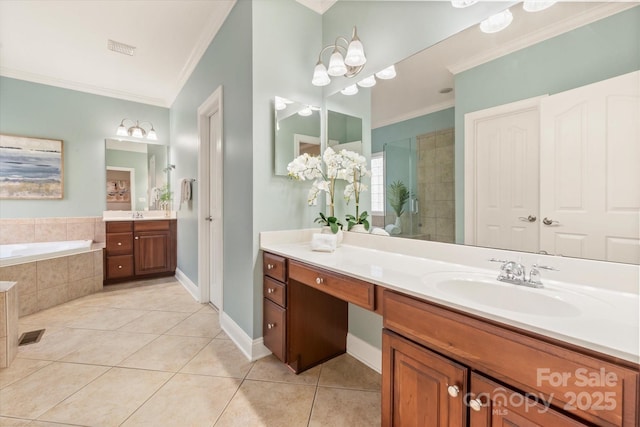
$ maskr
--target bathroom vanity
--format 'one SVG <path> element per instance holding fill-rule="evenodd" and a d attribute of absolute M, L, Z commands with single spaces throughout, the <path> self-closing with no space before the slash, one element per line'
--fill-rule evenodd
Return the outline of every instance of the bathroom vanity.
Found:
<path fill-rule="evenodd" d="M 531 426 L 639 426 L 640 375 L 638 363 L 637 294 L 558 285 L 549 279 L 542 289 L 513 289 L 514 285 L 492 283 L 499 270 L 483 270 L 469 266 L 345 244 L 333 253 L 312 252 L 307 240 L 290 241 L 274 234 L 262 242 L 264 276 L 264 344 L 297 374 L 346 351 L 348 327 L 348 302 L 383 315 L 382 346 L 382 426 L 487 426 L 500 425 Z M 491 292 L 491 297 L 473 294 L 471 288 Z M 353 236 L 353 240 L 371 239 L 375 236 Z M 422 243 L 409 243 L 419 250 Z M 349 242 L 351 233 L 346 233 L 345 242 Z M 597 310 L 610 308 L 606 314 Z"/>
<path fill-rule="evenodd" d="M 106 234 L 104 283 L 108 284 L 145 278 L 174 275 L 177 262 L 177 248 L 176 244 L 177 228 L 177 219 L 162 219 L 151 217 L 149 219 L 141 218 L 126 220 L 119 218 L 105 218 L 106 224 Z"/>

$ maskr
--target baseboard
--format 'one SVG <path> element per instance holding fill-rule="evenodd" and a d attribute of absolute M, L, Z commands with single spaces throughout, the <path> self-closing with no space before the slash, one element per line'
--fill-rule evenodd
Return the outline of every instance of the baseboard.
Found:
<path fill-rule="evenodd" d="M 262 337 L 254 340 L 250 338 L 238 324 L 222 310 L 219 315 L 220 325 L 222 329 L 236 345 L 240 350 L 250 361 L 254 361 L 269 355 L 271 353 L 264 345 Z"/>
<path fill-rule="evenodd" d="M 187 277 L 180 269 L 176 269 L 175 277 L 183 286 L 194 298 L 197 301 L 201 303 L 200 298 L 200 292 L 198 286 Z"/>
<path fill-rule="evenodd" d="M 348 332 L 347 337 L 347 353 L 377 372 L 381 374 L 382 357 L 382 353 L 380 349 L 355 336 Z"/>

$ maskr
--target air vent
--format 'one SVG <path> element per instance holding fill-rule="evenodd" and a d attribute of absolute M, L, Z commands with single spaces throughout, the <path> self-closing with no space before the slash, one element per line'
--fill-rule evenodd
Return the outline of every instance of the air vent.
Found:
<path fill-rule="evenodd" d="M 133 56 L 135 52 L 136 47 L 119 42 L 109 39 L 108 42 L 108 49 L 113 51 L 119 53 L 131 56 Z"/>
<path fill-rule="evenodd" d="M 19 340 L 19 344 L 17 345 L 21 346 L 25 345 L 32 344 L 39 342 L 41 338 L 45 331 L 45 329 L 41 329 L 37 330 L 26 332 L 22 334 Z"/>

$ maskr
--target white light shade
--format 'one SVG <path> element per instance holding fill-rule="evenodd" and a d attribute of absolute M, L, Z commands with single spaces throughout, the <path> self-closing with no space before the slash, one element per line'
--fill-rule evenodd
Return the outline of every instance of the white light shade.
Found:
<path fill-rule="evenodd" d="M 500 31 L 504 29 L 510 25 L 513 19 L 513 14 L 507 9 L 500 13 L 491 16 L 485 20 L 480 23 L 480 28 L 482 32 L 487 33 L 495 33 Z"/>
<path fill-rule="evenodd" d="M 551 1 L 539 0 L 525 0 L 523 4 L 523 9 L 528 12 L 535 12 L 540 11 L 546 9 L 556 3 L 556 0 Z"/>
<path fill-rule="evenodd" d="M 472 5 L 476 3 L 477 3 L 478 0 L 451 0 L 451 3 L 453 7 L 458 8 L 464 8 Z"/>
<path fill-rule="evenodd" d="M 327 71 L 328 75 L 333 76 L 342 76 L 347 73 L 347 68 L 344 62 L 342 55 L 335 49 L 330 58 L 329 66 Z"/>
<path fill-rule="evenodd" d="M 312 84 L 315 86 L 324 86 L 328 85 L 331 81 L 326 68 L 322 62 L 318 62 L 315 68 L 312 80 Z"/>
<path fill-rule="evenodd" d="M 121 136 L 128 136 L 127 129 L 122 123 L 117 129 L 116 135 Z"/>
<path fill-rule="evenodd" d="M 313 113 L 312 109 L 308 106 L 298 112 L 299 115 L 302 116 L 309 116 Z"/>
<path fill-rule="evenodd" d="M 376 82 L 375 76 L 371 75 L 356 83 L 360 86 L 365 88 L 375 86 Z"/>
<path fill-rule="evenodd" d="M 341 94 L 349 96 L 354 95 L 358 93 L 358 89 L 356 85 L 355 84 L 353 85 L 347 86 L 347 87 L 341 90 Z"/>
<path fill-rule="evenodd" d="M 141 138 L 144 136 L 143 133 L 142 129 L 136 126 L 134 127 L 132 127 L 131 130 L 132 131 L 131 136 L 139 138 Z"/>
<path fill-rule="evenodd" d="M 387 79 L 392 79 L 396 77 L 396 72 L 395 67 L 396 66 L 392 65 L 388 67 L 375 74 L 376 77 L 380 79 L 386 80 Z"/>
<path fill-rule="evenodd" d="M 152 128 L 147 134 L 147 139 L 150 140 L 156 141 L 158 139 L 155 130 Z"/>
<path fill-rule="evenodd" d="M 363 46 L 360 40 L 356 38 L 351 41 L 348 47 L 346 56 L 344 60 L 345 64 L 349 66 L 356 67 L 364 65 L 366 63 L 366 59 Z"/>

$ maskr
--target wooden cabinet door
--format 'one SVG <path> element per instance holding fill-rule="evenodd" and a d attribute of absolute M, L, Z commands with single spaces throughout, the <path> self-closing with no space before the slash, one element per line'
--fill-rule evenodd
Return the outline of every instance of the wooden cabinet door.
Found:
<path fill-rule="evenodd" d="M 467 392 L 467 368 L 399 336 L 387 330 L 383 330 L 382 426 L 423 427 L 461 427 L 466 425 L 467 411 L 463 398 Z"/>
<path fill-rule="evenodd" d="M 470 427 L 544 427 L 548 426 L 559 427 L 578 427 L 587 425 L 566 416 L 551 408 L 549 404 L 531 399 L 504 387 L 480 375 L 473 373 L 471 379 L 471 392 L 465 399 L 470 408 Z"/>
<path fill-rule="evenodd" d="M 269 300 L 265 298 L 263 301 L 263 335 L 264 345 L 279 359 L 283 362 L 286 362 L 285 356 L 286 354 L 286 310 Z"/>
<path fill-rule="evenodd" d="M 135 275 L 141 275 L 166 272 L 171 270 L 170 231 L 150 231 L 148 232 L 137 232 L 134 237 L 135 259 Z"/>

